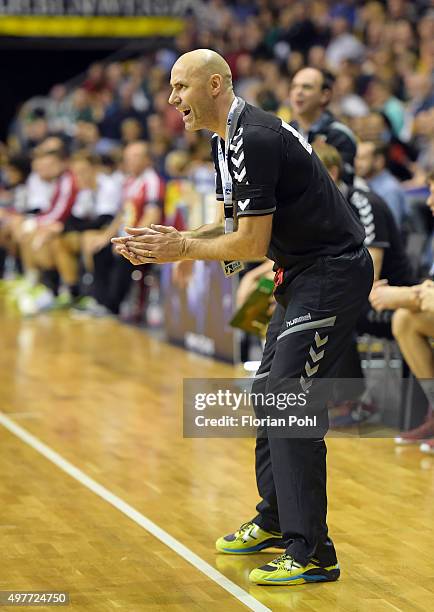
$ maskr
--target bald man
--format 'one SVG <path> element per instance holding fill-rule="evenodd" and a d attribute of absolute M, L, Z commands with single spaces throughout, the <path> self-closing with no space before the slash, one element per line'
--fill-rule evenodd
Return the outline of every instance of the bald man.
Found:
<path fill-rule="evenodd" d="M 269 326 L 262 362 L 254 380 L 252 391 L 257 399 L 295 394 L 301 401 L 283 413 L 264 402 L 255 402 L 256 416 L 261 420 L 256 443 L 256 477 L 261 500 L 257 507 L 257 515 L 234 532 L 217 540 L 216 549 L 223 554 L 248 554 L 276 546 L 280 547 L 283 553 L 265 566 L 252 570 L 249 578 L 253 583 L 267 585 L 290 585 L 310 582 L 338 580 L 340 572 L 333 543 L 329 537 L 326 520 L 326 447 L 323 437 L 327 428 L 326 396 L 317 397 L 324 381 L 336 376 L 340 356 L 345 350 L 361 308 L 366 302 L 372 283 L 372 261 L 363 246 L 364 234 L 363 228 L 310 146 L 296 130 L 278 118 L 248 104 L 234 95 L 230 70 L 223 58 L 209 50 L 196 50 L 180 57 L 172 69 L 170 103 L 182 113 L 186 130 L 208 129 L 214 131 L 212 149 L 216 172 L 216 195 L 221 207 L 215 223 L 183 234 L 170 227 L 126 228 L 129 237 L 113 239 L 118 252 L 135 264 L 150 262 L 159 263 L 199 259 L 224 261 L 228 274 L 237 266 L 237 260 L 251 260 L 267 256 L 275 262 L 275 294 L 277 305 Z M 271 416 L 303 414 L 305 403 L 315 418 L 304 426 L 275 428 L 269 420 Z M 317 417 L 321 424 L 314 427 Z"/>
<path fill-rule="evenodd" d="M 290 101 L 293 118 L 291 125 L 304 136 L 310 144 L 320 137 L 328 144 L 335 147 L 338 151 L 343 161 L 342 179 L 347 185 L 352 186 L 354 175 L 354 160 L 356 152 L 356 138 L 350 128 L 337 120 L 327 108 L 330 101 L 334 81 L 334 77 L 329 72 L 320 70 L 316 68 L 309 67 L 299 70 L 292 79 L 290 94 Z"/>

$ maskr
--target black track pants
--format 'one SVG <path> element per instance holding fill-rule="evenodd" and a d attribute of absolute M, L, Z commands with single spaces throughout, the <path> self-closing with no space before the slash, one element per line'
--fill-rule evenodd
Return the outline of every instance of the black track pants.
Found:
<path fill-rule="evenodd" d="M 276 292 L 277 306 L 269 326 L 263 357 L 252 388 L 253 393 L 276 393 L 282 390 L 282 383 L 285 379 L 310 381 L 314 378 L 335 378 L 339 371 L 339 361 L 349 345 L 358 318 L 366 303 L 373 281 L 372 261 L 366 249 L 362 248 L 355 252 L 335 257 L 328 256 L 320 258 L 293 278 L 287 287 Z M 305 565 L 311 557 L 316 557 L 326 564 L 335 562 L 334 546 L 328 536 L 326 482 L 326 447 L 323 437 L 304 438 L 276 437 L 265 427 L 259 428 L 256 449 L 256 473 L 258 490 L 262 499 L 257 507 L 258 514 L 253 520 L 265 529 L 281 531 L 289 554 Z M 267 407 L 255 406 L 256 416 L 263 416 Z M 330 398 L 324 397 L 324 405 Z"/>

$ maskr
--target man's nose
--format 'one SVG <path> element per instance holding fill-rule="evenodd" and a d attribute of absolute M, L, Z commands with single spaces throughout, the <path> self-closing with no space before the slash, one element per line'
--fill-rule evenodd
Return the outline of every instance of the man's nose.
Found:
<path fill-rule="evenodd" d="M 175 100 L 177 99 L 177 95 L 176 95 L 175 91 L 172 91 L 169 97 L 168 102 L 169 104 L 173 105 L 177 103 Z M 179 101 L 179 96 L 178 99 Z"/>

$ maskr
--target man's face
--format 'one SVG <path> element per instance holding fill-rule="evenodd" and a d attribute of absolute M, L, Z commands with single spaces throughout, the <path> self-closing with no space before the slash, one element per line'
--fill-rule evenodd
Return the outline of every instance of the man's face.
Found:
<path fill-rule="evenodd" d="M 96 172 L 94 166 L 85 160 L 75 160 L 71 165 L 71 169 L 76 179 L 77 185 L 79 189 L 89 189 L 93 188 Z"/>
<path fill-rule="evenodd" d="M 136 143 L 129 145 L 125 148 L 123 156 L 124 168 L 126 173 L 135 176 L 139 175 L 148 167 L 148 152 L 146 147 L 140 143 Z"/>
<path fill-rule="evenodd" d="M 357 151 L 355 159 L 355 166 L 356 174 L 362 178 L 369 178 L 373 175 L 374 171 L 374 144 L 366 142 L 367 143 L 360 143 L 357 148 Z"/>
<path fill-rule="evenodd" d="M 7 182 L 10 187 L 14 187 L 20 183 L 23 179 L 21 172 L 15 167 L 7 164 L 4 168 L 4 172 L 5 178 Z"/>
<path fill-rule="evenodd" d="M 373 113 L 365 117 L 363 122 L 362 127 L 361 137 L 366 140 L 372 142 L 379 143 L 383 141 L 383 136 L 387 128 L 384 119 L 379 113 Z"/>
<path fill-rule="evenodd" d="M 78 141 L 86 145 L 93 145 L 98 142 L 99 136 L 98 129 L 96 125 L 90 122 L 82 121 L 77 121 L 76 126 L 76 132 L 75 136 Z"/>
<path fill-rule="evenodd" d="M 168 101 L 173 105 L 182 113 L 185 129 L 189 131 L 194 131 L 207 128 L 213 120 L 215 111 L 212 97 L 210 95 L 208 90 L 206 81 L 198 70 L 193 68 L 186 60 L 181 59 L 176 62 L 171 73 L 171 83 L 172 91 Z"/>
<path fill-rule="evenodd" d="M 51 181 L 58 178 L 61 175 L 65 168 L 64 162 L 55 155 L 42 155 L 37 161 L 35 165 L 35 170 L 43 181 Z"/>
<path fill-rule="evenodd" d="M 126 120 L 122 123 L 121 128 L 122 139 L 126 142 L 132 142 L 140 139 L 141 135 L 141 127 L 139 122 L 133 119 L 129 120 Z"/>
<path fill-rule="evenodd" d="M 308 116 L 315 113 L 322 108 L 327 103 L 329 95 L 327 90 L 322 89 L 323 78 L 320 72 L 311 68 L 307 68 L 301 70 L 295 74 L 291 84 L 290 97 L 290 104 L 296 115 L 304 116 Z"/>

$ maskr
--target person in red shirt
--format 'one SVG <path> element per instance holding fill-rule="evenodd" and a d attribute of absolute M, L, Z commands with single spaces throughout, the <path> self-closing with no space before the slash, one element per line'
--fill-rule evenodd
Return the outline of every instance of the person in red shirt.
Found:
<path fill-rule="evenodd" d="M 41 280 L 55 293 L 57 289 L 58 279 L 51 247 L 52 239 L 62 231 L 65 223 L 69 217 L 78 192 L 75 179 L 67 165 L 68 161 L 63 148 L 49 151 L 43 150 L 38 153 L 38 173 L 42 179 L 53 183 L 53 190 L 50 202 L 46 210 L 37 214 L 24 216 L 20 219 L 19 228 L 16 234 L 24 269 L 28 273 L 42 271 Z"/>
<path fill-rule="evenodd" d="M 93 255 L 95 278 L 106 280 L 97 284 L 100 289 L 94 297 L 103 308 L 94 314 L 118 314 L 122 302 L 126 296 L 130 287 L 133 267 L 127 260 L 112 251 L 110 240 L 120 232 L 125 235 L 124 228 L 137 225 L 148 227 L 152 224 L 162 222 L 162 204 L 164 196 L 164 182 L 153 167 L 148 145 L 145 141 L 137 141 L 124 147 L 123 164 L 126 175 L 123 185 L 121 210 L 109 226 L 96 233 L 86 245 L 86 256 Z"/>

